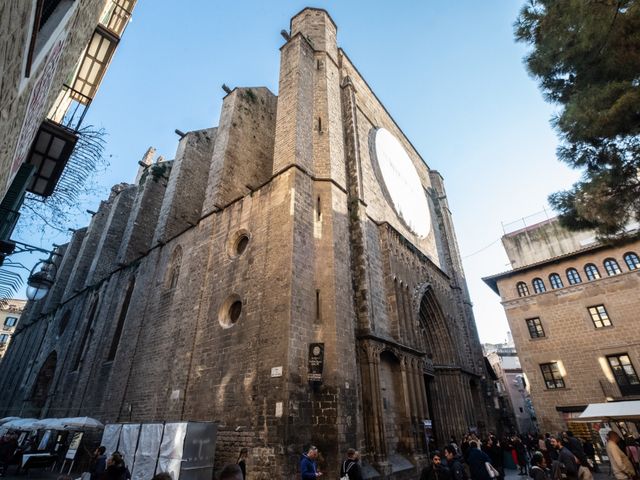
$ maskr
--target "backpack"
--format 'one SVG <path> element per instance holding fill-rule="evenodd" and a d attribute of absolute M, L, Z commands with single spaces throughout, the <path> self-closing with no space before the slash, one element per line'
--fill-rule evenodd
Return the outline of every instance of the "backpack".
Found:
<path fill-rule="evenodd" d="M 355 461 L 351 461 L 351 462 L 347 468 L 346 465 L 347 461 L 345 460 L 343 463 L 342 470 L 344 473 L 340 478 L 340 480 L 349 480 L 349 478 L 348 473 L 351 467 L 356 463 Z"/>

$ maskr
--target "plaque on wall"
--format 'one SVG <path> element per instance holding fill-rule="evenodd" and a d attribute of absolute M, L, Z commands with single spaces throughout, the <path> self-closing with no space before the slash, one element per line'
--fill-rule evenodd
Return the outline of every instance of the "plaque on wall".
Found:
<path fill-rule="evenodd" d="M 324 358 L 324 343 L 309 343 L 308 370 L 308 378 L 309 382 L 320 383 L 322 382 L 322 377 Z"/>

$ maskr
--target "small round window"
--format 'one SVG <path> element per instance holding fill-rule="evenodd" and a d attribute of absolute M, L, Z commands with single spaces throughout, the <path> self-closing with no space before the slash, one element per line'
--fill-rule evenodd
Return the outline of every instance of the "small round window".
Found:
<path fill-rule="evenodd" d="M 240 297 L 236 295 L 229 296 L 222 305 L 219 312 L 219 323 L 224 328 L 230 328 L 237 322 L 241 315 L 243 306 Z"/>
<path fill-rule="evenodd" d="M 248 247 L 251 239 L 249 232 L 243 229 L 237 232 L 231 236 L 227 245 L 227 252 L 231 258 L 235 258 L 240 256 L 244 254 Z"/>
<path fill-rule="evenodd" d="M 242 255 L 245 251 L 249 242 L 249 238 L 246 234 L 242 234 L 237 240 L 235 243 L 235 247 L 234 250 L 236 255 Z"/>

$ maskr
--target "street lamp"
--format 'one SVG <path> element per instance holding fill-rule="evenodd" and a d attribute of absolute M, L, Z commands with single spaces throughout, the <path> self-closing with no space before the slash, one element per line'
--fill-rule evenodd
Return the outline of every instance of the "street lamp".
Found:
<path fill-rule="evenodd" d="M 40 300 L 46 296 L 53 285 L 57 271 L 57 267 L 55 263 L 51 261 L 51 256 L 49 259 L 39 261 L 32 269 L 27 281 L 27 286 L 26 295 L 29 300 L 34 301 Z M 36 271 L 38 267 L 40 267 L 40 271 Z"/>

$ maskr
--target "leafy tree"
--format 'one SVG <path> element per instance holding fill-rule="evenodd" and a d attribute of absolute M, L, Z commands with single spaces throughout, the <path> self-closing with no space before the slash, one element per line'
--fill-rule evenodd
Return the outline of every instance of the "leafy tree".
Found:
<path fill-rule="evenodd" d="M 603 237 L 615 236 L 623 232 L 627 224 L 640 219 L 640 0 L 529 0 L 523 7 L 515 24 L 515 38 L 534 47 L 524 59 L 530 74 L 537 79 L 547 100 L 562 107 L 551 121 L 562 139 L 557 154 L 559 159 L 572 167 L 584 170 L 582 178 L 568 190 L 554 193 L 549 198 L 551 205 L 559 212 L 561 223 L 572 229 L 594 229 Z"/>

